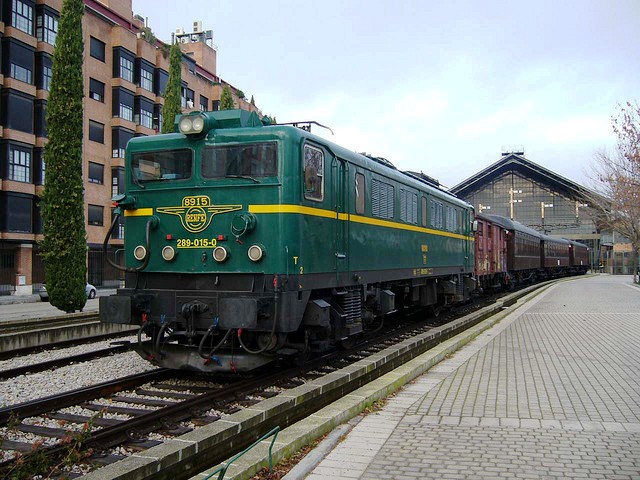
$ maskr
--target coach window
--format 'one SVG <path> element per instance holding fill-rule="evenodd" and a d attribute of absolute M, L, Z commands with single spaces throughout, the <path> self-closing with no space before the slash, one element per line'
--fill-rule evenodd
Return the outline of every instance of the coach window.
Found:
<path fill-rule="evenodd" d="M 427 225 L 427 201 L 426 197 L 422 196 L 421 199 L 421 225 L 424 227 L 428 226 Z"/>
<path fill-rule="evenodd" d="M 304 195 L 306 199 L 317 201 L 322 201 L 324 197 L 324 152 L 318 148 L 308 145 L 304 145 Z"/>
<path fill-rule="evenodd" d="M 365 213 L 365 179 L 364 175 L 360 173 L 356 173 L 355 177 L 356 211 L 357 214 L 362 215 Z"/>

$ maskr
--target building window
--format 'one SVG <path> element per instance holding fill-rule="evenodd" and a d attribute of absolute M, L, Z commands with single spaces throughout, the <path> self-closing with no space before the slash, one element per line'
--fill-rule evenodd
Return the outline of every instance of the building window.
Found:
<path fill-rule="evenodd" d="M 123 56 L 120 56 L 120 62 L 119 77 L 123 79 L 133 83 L 134 75 L 133 61 Z"/>
<path fill-rule="evenodd" d="M 52 67 L 47 66 L 43 66 L 43 70 L 42 87 L 44 90 L 48 91 L 50 90 L 52 75 Z"/>
<path fill-rule="evenodd" d="M 119 117 L 125 120 L 132 121 L 133 121 L 133 109 L 130 105 L 120 104 L 119 107 Z"/>
<path fill-rule="evenodd" d="M 7 128 L 18 130 L 32 135 L 34 126 L 34 99 L 30 96 L 18 91 L 10 89 L 3 89 L 0 94 L 0 124 Z"/>
<path fill-rule="evenodd" d="M 144 127 L 151 129 L 153 129 L 153 116 L 154 104 L 146 98 L 141 96 L 135 97 L 134 106 L 135 113 L 134 118 L 135 123 Z"/>
<path fill-rule="evenodd" d="M 324 152 L 318 148 L 308 145 L 304 145 L 304 195 L 306 199 L 318 201 L 322 201 L 324 197 Z"/>
<path fill-rule="evenodd" d="M 38 137 L 48 137 L 47 130 L 46 116 L 47 100 L 36 100 L 34 104 L 34 134 Z"/>
<path fill-rule="evenodd" d="M 130 130 L 125 129 L 116 127 L 117 128 L 112 128 L 112 158 L 124 158 L 125 154 L 125 149 L 128 142 L 134 136 L 134 132 Z"/>
<path fill-rule="evenodd" d="M 157 95 L 162 96 L 164 93 L 169 76 L 167 72 L 161 69 L 157 68 L 154 71 L 154 78 L 155 82 L 154 83 L 155 89 L 154 93 Z"/>
<path fill-rule="evenodd" d="M 104 207 L 102 206 L 88 204 L 88 224 L 96 226 L 103 226 L 103 213 Z"/>
<path fill-rule="evenodd" d="M 153 113 L 149 111 L 142 109 L 140 111 L 138 124 L 144 127 L 151 129 L 153 128 Z"/>
<path fill-rule="evenodd" d="M 17 147 L 12 145 L 9 148 L 9 180 L 28 183 L 31 183 L 31 152 L 29 149 Z"/>
<path fill-rule="evenodd" d="M 89 120 L 89 140 L 99 143 L 104 144 L 104 124 L 91 120 Z"/>
<path fill-rule="evenodd" d="M 141 68 L 140 73 L 140 87 L 150 92 L 153 92 L 153 73 L 145 69 Z"/>
<path fill-rule="evenodd" d="M 105 84 L 97 80 L 90 78 L 89 97 L 94 100 L 104 103 L 104 94 Z"/>
<path fill-rule="evenodd" d="M 195 103 L 194 102 L 195 96 L 195 92 L 192 90 L 187 88 L 186 91 L 186 102 L 187 108 L 191 109 L 194 108 Z"/>
<path fill-rule="evenodd" d="M 36 34 L 39 41 L 43 41 L 51 45 L 55 45 L 58 28 L 58 17 L 46 11 L 39 13 L 36 20 Z"/>
<path fill-rule="evenodd" d="M 30 35 L 33 35 L 33 6 L 19 0 L 12 0 L 12 22 L 11 26 L 16 28 Z"/>
<path fill-rule="evenodd" d="M 124 219 L 121 215 L 118 219 L 117 225 L 114 229 L 112 233 L 112 238 L 115 239 L 124 239 Z M 112 209 L 112 223 L 115 216 L 114 209 Z"/>
<path fill-rule="evenodd" d="M 3 39 L 2 52 L 3 67 L 4 73 L 12 78 L 29 84 L 33 84 L 33 75 L 35 63 L 35 50 L 30 46 L 17 40 L 11 38 Z"/>
<path fill-rule="evenodd" d="M 15 64 L 11 62 L 10 71 L 10 77 L 23 82 L 30 84 L 32 84 L 32 71 L 20 65 Z"/>
<path fill-rule="evenodd" d="M 43 148 L 33 148 L 33 163 L 32 161 L 34 177 L 32 182 L 37 185 L 45 185 L 45 163 L 43 155 Z"/>
<path fill-rule="evenodd" d="M 52 75 L 52 58 L 44 52 L 35 52 L 35 74 L 35 84 L 37 89 L 43 89 L 49 91 Z"/>
<path fill-rule="evenodd" d="M 208 111 L 208 109 L 209 99 L 206 97 L 202 95 L 200 95 L 200 110 L 203 111 Z"/>
<path fill-rule="evenodd" d="M 153 129 L 157 131 L 159 131 L 161 127 L 163 118 L 162 113 L 162 105 L 158 104 L 154 104 L 153 109 L 154 114 L 153 121 Z"/>
<path fill-rule="evenodd" d="M 112 102 L 113 116 L 121 118 L 128 121 L 134 121 L 134 93 L 124 88 L 114 88 L 112 92 Z"/>
<path fill-rule="evenodd" d="M 33 229 L 33 214 L 34 208 L 32 195 L 9 192 L 0 192 L 0 231 L 23 233 L 32 233 Z"/>
<path fill-rule="evenodd" d="M 124 167 L 116 167 L 111 169 L 112 177 L 112 197 L 124 193 Z"/>
<path fill-rule="evenodd" d="M 105 43 L 93 37 L 90 37 L 90 56 L 99 60 L 103 62 L 105 61 Z"/>
<path fill-rule="evenodd" d="M 103 184 L 104 180 L 104 165 L 92 162 L 89 162 L 88 175 L 88 179 L 89 183 Z"/>

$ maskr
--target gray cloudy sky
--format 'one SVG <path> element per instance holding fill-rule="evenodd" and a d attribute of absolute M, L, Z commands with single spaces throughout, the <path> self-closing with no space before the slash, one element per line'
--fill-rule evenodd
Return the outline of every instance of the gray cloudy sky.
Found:
<path fill-rule="evenodd" d="M 193 20 L 202 20 L 204 29 L 212 29 L 217 47 L 218 75 L 254 98 L 265 114 L 275 115 L 278 121 L 315 120 L 333 128 L 335 137 L 317 128 L 313 131 L 351 149 L 386 157 L 402 170 L 420 170 L 451 187 L 499 159 L 502 147 L 524 147 L 527 158 L 575 181 L 586 184 L 585 174 L 597 149 L 611 149 L 615 142 L 609 122 L 617 104 L 639 99 L 640 0 L 435 1 L 369 0 L 277 1 L 209 0 L 169 1 L 133 0 L 133 12 L 146 17 L 155 35 L 166 42 L 177 26 L 191 32 Z"/>

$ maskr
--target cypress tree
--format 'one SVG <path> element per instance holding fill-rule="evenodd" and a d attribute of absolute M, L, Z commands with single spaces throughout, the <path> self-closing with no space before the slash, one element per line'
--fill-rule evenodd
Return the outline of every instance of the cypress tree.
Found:
<path fill-rule="evenodd" d="M 42 207 L 44 241 L 43 247 L 47 286 L 50 303 L 59 309 L 68 312 L 82 309 L 86 303 L 85 286 L 87 269 L 86 264 L 87 251 L 84 212 L 82 165 L 83 121 L 83 51 L 82 20 L 84 5 L 83 0 L 64 0 L 60 16 L 54 53 L 51 86 L 48 100 L 46 118 L 48 129 L 48 141 L 45 147 L 44 156 L 46 162 L 45 185 Z"/>
<path fill-rule="evenodd" d="M 162 123 L 161 133 L 175 133 L 174 123 L 175 121 L 175 116 L 182 113 L 181 106 L 181 74 L 182 54 L 178 42 L 171 45 L 170 54 L 170 68 L 169 77 L 164 94 L 164 103 L 162 109 L 163 122 Z"/>
<path fill-rule="evenodd" d="M 232 94 L 230 89 L 228 85 L 225 85 L 221 96 L 220 105 L 220 110 L 227 110 L 234 109 L 235 107 Z"/>

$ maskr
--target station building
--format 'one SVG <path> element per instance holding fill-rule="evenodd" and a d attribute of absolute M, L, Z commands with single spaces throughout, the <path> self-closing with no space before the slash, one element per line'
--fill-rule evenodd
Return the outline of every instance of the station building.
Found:
<path fill-rule="evenodd" d="M 591 216 L 587 198 L 593 198 L 596 193 L 527 159 L 522 151 L 504 153 L 498 161 L 453 187 L 450 191 L 474 206 L 477 213 L 493 214 L 508 217 L 547 235 L 556 236 L 578 241 L 590 246 L 591 265 L 600 266 L 602 235 Z"/>
<path fill-rule="evenodd" d="M 118 272 L 105 269 L 101 245 L 112 221 L 111 197 L 123 191 L 125 146 L 132 137 L 157 134 L 161 125 L 162 96 L 169 76 L 169 45 L 157 40 L 143 18 L 132 13 L 132 0 L 84 0 L 85 10 L 83 19 L 85 100 L 83 162 L 89 281 L 97 286 L 118 285 Z M 29 294 L 38 290 L 44 279 L 44 269 L 37 242 L 42 240 L 42 222 L 39 205 L 43 189 L 45 166 L 43 148 L 47 141 L 46 110 L 52 71 L 52 60 L 62 0 L 0 0 L 0 294 Z M 216 73 L 217 52 L 211 31 L 204 31 L 200 22 L 194 22 L 192 31 L 179 29 L 174 33 L 182 48 L 182 105 L 184 113 L 193 110 L 217 110 L 225 82 Z M 253 103 L 247 101 L 241 91 L 230 85 L 236 107 L 260 113 Z M 123 229 L 121 225 L 114 232 L 110 245 L 112 254 L 123 246 Z"/>

